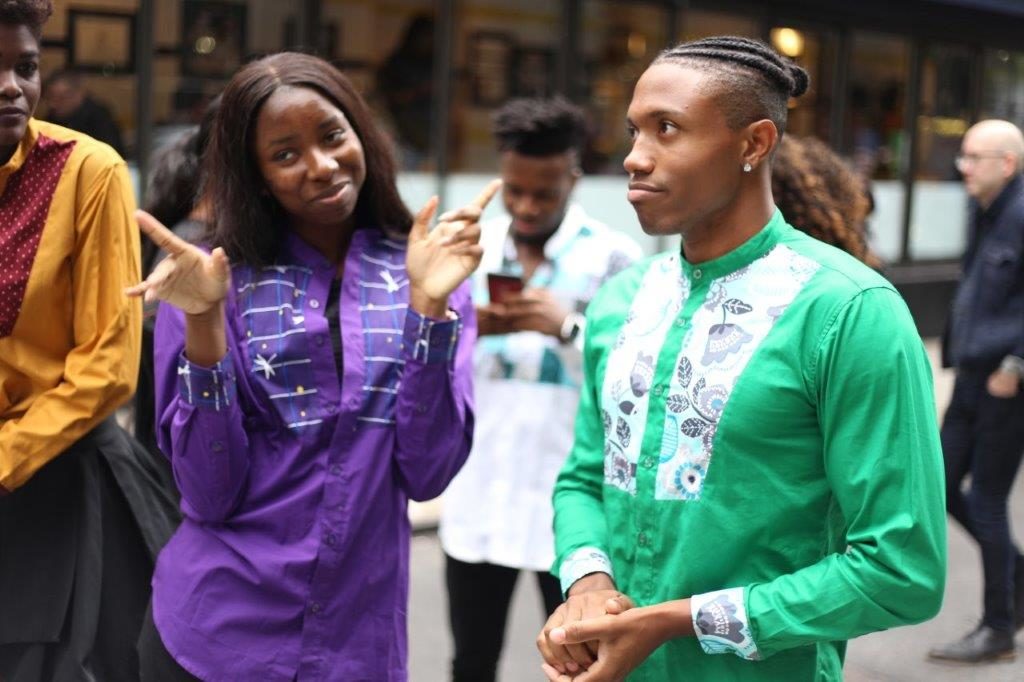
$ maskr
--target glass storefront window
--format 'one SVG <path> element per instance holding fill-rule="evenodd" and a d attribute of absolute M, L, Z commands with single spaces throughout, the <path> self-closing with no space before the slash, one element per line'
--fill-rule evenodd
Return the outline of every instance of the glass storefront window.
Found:
<path fill-rule="evenodd" d="M 988 50 L 984 57 L 982 105 L 982 119 L 993 118 L 1008 120 L 1024 128 L 1024 52 L 1019 52 L 1004 50 Z"/>
<path fill-rule="evenodd" d="M 781 53 L 806 70 L 810 77 L 810 86 L 807 92 L 799 98 L 790 99 L 787 129 L 791 134 L 802 136 L 814 136 L 826 142 L 830 141 L 830 123 L 829 116 L 833 100 L 833 86 L 837 44 L 833 32 L 792 26 L 775 26 L 769 33 L 771 44 Z"/>
<path fill-rule="evenodd" d="M 843 151 L 852 156 L 859 171 L 868 178 L 886 180 L 899 178 L 903 169 L 905 104 L 909 74 L 909 62 L 910 50 L 908 41 L 902 38 L 866 33 L 855 33 L 849 67 L 849 91 Z"/>
<path fill-rule="evenodd" d="M 384 3 L 373 0 L 326 0 L 322 3 L 319 41 L 322 55 L 340 67 L 361 91 L 394 141 L 400 168 L 413 172 L 430 172 L 437 166 L 430 138 L 431 112 L 435 89 L 433 76 L 437 17 L 434 0 L 400 0 Z"/>
<path fill-rule="evenodd" d="M 910 224 L 909 255 L 912 259 L 952 258 L 958 256 L 965 246 L 966 208 L 967 198 L 953 161 L 970 122 L 970 109 L 972 57 L 968 47 L 933 45 L 926 50 L 922 60 L 919 109 L 915 150 L 916 168 Z"/>
<path fill-rule="evenodd" d="M 870 241 L 873 250 L 885 260 L 892 261 L 900 258 L 903 224 L 905 192 L 902 180 L 906 142 L 904 130 L 905 107 L 909 76 L 910 46 L 906 38 L 863 32 L 854 32 L 849 63 L 849 85 L 844 133 L 840 151 L 853 161 L 855 169 L 871 182 L 871 191 L 875 209 L 869 219 Z"/>
<path fill-rule="evenodd" d="M 581 32 L 582 49 L 585 73 L 581 100 L 588 110 L 594 127 L 592 139 L 584 159 L 584 170 L 592 173 L 623 174 L 622 163 L 629 150 L 629 142 L 625 130 L 625 117 L 636 81 L 659 52 L 669 44 L 669 13 L 663 5 L 640 2 L 623 3 L 606 0 L 592 0 L 584 4 Z"/>
<path fill-rule="evenodd" d="M 713 11 L 697 10 L 688 10 L 683 12 L 681 32 L 678 41 L 683 42 L 716 35 L 735 35 L 758 39 L 762 38 L 762 31 L 759 22 L 741 15 Z"/>
<path fill-rule="evenodd" d="M 457 4 L 453 64 L 454 81 L 449 123 L 450 145 L 449 166 L 455 172 L 493 174 L 497 168 L 498 156 L 491 130 L 491 117 L 494 111 L 509 99 L 522 96 L 549 96 L 556 93 L 556 57 L 563 44 L 560 4 L 544 0 L 466 0 Z"/>
<path fill-rule="evenodd" d="M 289 26 L 294 26 L 293 9 L 289 4 L 266 0 L 234 2 L 195 0 L 157 0 L 154 4 L 154 36 L 155 46 L 153 83 L 154 151 L 199 122 L 207 106 L 239 68 L 251 59 L 289 47 Z"/>

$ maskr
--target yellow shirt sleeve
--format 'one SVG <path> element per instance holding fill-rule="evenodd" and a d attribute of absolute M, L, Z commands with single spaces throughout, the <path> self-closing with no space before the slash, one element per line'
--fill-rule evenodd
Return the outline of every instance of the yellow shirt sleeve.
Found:
<path fill-rule="evenodd" d="M 82 437 L 131 397 L 136 387 L 141 338 L 141 302 L 124 295 L 124 288 L 137 282 L 140 276 L 138 231 L 133 216 L 135 203 L 125 163 L 110 163 L 102 154 L 84 160 L 72 193 L 55 196 L 48 223 L 54 219 L 55 212 L 73 210 L 75 230 L 70 269 L 73 302 L 72 315 L 74 344 L 65 360 L 63 378 L 58 384 L 37 396 L 23 415 L 0 424 L 0 486 L 10 491 L 25 483 L 39 469 Z M 65 254 L 50 254 L 40 251 L 36 258 L 61 258 Z M 22 314 L 45 315 L 45 311 L 22 311 Z"/>

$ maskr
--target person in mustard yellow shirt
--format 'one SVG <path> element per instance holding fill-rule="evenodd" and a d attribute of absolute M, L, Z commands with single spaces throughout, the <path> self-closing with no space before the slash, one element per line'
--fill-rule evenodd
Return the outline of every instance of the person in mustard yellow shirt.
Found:
<path fill-rule="evenodd" d="M 139 277 L 139 242 L 133 217 L 134 201 L 125 163 L 111 148 L 84 135 L 32 118 L 40 96 L 39 61 L 41 26 L 52 12 L 51 0 L 0 0 L 0 680 L 134 680 L 139 676 L 135 643 L 148 600 L 154 556 L 172 529 L 176 512 L 169 496 L 157 485 L 149 455 L 114 424 L 113 412 L 133 394 L 139 362 L 141 307 L 122 290 Z"/>

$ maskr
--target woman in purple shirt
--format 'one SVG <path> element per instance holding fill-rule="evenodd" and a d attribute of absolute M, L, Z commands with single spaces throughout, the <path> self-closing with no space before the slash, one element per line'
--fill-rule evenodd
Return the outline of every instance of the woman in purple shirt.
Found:
<path fill-rule="evenodd" d="M 480 261 L 478 216 L 499 186 L 492 182 L 477 200 L 427 231 L 437 202 L 432 198 L 414 220 L 399 199 L 390 148 L 352 84 L 326 61 L 284 52 L 247 65 L 226 86 L 205 164 L 214 213 L 207 252 L 183 242 L 145 213 L 138 216 L 143 231 L 170 254 L 149 278 L 128 293 L 163 300 L 155 329 L 156 401 L 161 449 L 170 454 L 186 520 L 159 557 L 153 582 L 152 614 L 140 639 L 143 680 L 406 680 L 409 535 L 406 502 L 438 496 L 460 467 L 469 452 L 472 431 L 471 356 L 476 330 L 466 280 Z"/>

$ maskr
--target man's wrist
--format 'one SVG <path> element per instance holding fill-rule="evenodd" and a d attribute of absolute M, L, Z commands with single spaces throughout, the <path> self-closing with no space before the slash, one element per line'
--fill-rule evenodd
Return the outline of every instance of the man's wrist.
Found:
<path fill-rule="evenodd" d="M 602 590 L 617 590 L 616 586 L 611 576 L 606 573 L 600 572 L 596 572 L 585 575 L 575 582 L 566 592 L 567 598 L 588 592 Z"/>
<path fill-rule="evenodd" d="M 660 603 L 647 607 L 643 607 L 633 610 L 640 613 L 641 617 L 647 620 L 651 626 L 659 635 L 660 640 L 664 642 L 682 637 L 695 636 L 689 599 L 680 599 Z"/>

